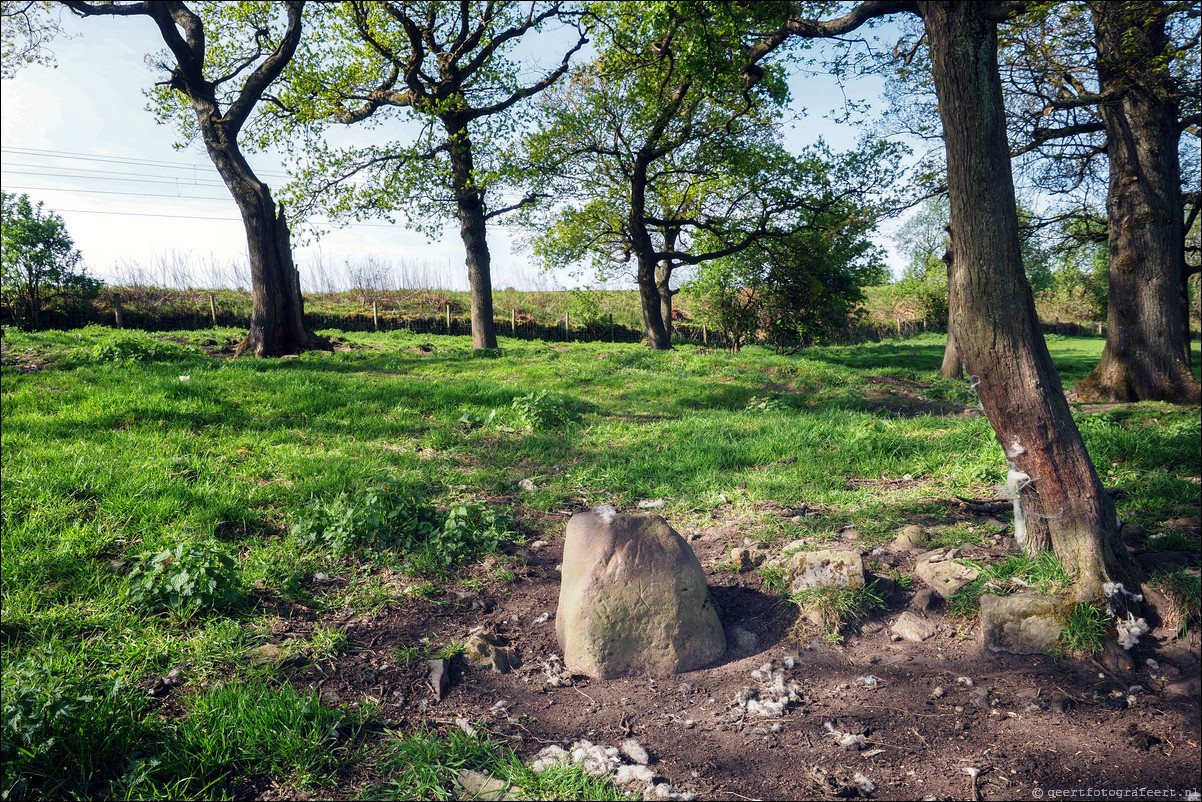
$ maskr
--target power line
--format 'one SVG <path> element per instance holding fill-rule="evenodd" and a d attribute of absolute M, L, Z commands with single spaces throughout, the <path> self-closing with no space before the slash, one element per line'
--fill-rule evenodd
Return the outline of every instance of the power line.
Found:
<path fill-rule="evenodd" d="M 124 192 L 112 190 L 102 190 L 71 188 L 37 187 L 22 185 L 11 185 L 7 188 L 29 191 L 78 193 L 89 194 L 118 195 L 139 198 L 171 198 L 215 201 L 230 200 L 227 198 L 219 198 L 189 195 L 154 193 L 146 193 Z"/>
<path fill-rule="evenodd" d="M 37 156 L 61 159 L 91 161 L 122 164 L 131 164 L 159 169 L 193 170 L 200 168 L 207 170 L 216 170 L 212 164 L 195 162 L 185 163 L 94 154 L 87 154 L 75 152 L 0 146 L 0 151 L 21 155 Z M 256 174 L 288 178 L 286 171 L 269 170 L 255 170 Z"/>
<path fill-rule="evenodd" d="M 109 175 L 79 175 L 50 173 L 39 171 L 16 170 L 9 168 L 0 168 L 5 173 L 13 175 L 27 175 L 48 178 L 76 179 L 94 181 L 164 184 L 182 186 L 224 187 L 224 182 L 184 177 L 177 177 L 165 176 L 155 177 L 142 174 L 127 174 L 113 173 Z M 132 175 L 140 175 L 144 177 L 129 177 Z"/>
<path fill-rule="evenodd" d="M 241 218 L 204 216 L 198 215 L 180 215 L 159 213 L 74 209 L 56 209 L 56 213 L 93 214 L 135 217 L 147 217 L 235 222 L 242 223 Z M 350 222 L 344 227 L 349 228 L 369 227 L 393 229 L 397 228 L 397 224 Z M 309 225 L 334 225 L 330 220 L 322 220 L 304 224 Z"/>

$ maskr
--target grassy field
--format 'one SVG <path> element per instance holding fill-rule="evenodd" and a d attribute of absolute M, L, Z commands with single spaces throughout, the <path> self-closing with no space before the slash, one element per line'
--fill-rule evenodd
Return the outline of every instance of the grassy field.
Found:
<path fill-rule="evenodd" d="M 321 795 L 350 770 L 375 797 L 440 796 L 452 768 L 466 764 L 514 778 L 536 796 L 593 798 L 614 792 L 575 773 L 535 777 L 500 751 L 472 738 L 387 730 L 369 704 L 334 706 L 277 678 L 261 647 L 284 599 L 326 614 L 366 614 L 476 580 L 485 556 L 505 575 L 505 544 L 560 537 L 562 524 L 545 513 L 603 503 L 629 509 L 642 499 L 664 499 L 663 512 L 679 529 L 721 507 L 742 518 L 751 537 L 821 543 L 851 523 L 867 543 L 886 542 L 908 521 L 938 516 L 953 496 L 992 498 L 1005 479 L 1006 461 L 984 417 L 958 413 L 976 402 L 965 383 L 937 377 L 944 342 L 936 335 L 780 356 L 754 346 L 735 356 L 691 349 L 656 354 L 636 345 L 550 344 L 502 339 L 500 357 L 474 357 L 468 337 L 325 333 L 338 339 L 338 351 L 276 361 L 232 360 L 211 353 L 213 345 L 242 333 L 235 329 L 153 335 L 91 327 L 73 332 L 3 332 L 3 792 L 7 797 L 230 797 L 256 776 Z M 1200 425 L 1197 408 L 1137 404 L 1078 411 L 1080 425 L 1105 483 L 1120 490 L 1119 517 L 1148 526 L 1199 511 Z M 1089 372 L 1102 350 L 1101 338 L 1048 338 L 1066 386 Z M 823 511 L 798 522 L 756 513 L 762 501 L 810 505 Z M 186 664 L 188 688 L 168 707 L 154 704 L 154 690 Z M 306 589 L 316 574 L 336 571 L 354 578 L 338 592 L 315 596 Z M 312 656 L 345 647 L 344 635 L 321 627 L 303 649 Z M 423 658 L 454 643 L 413 643 L 411 654 Z"/>

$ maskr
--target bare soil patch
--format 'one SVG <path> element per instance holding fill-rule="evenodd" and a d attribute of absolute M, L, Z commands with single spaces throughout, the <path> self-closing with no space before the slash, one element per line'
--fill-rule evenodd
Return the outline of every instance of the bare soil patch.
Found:
<path fill-rule="evenodd" d="M 472 726 L 506 742 L 527 759 L 549 744 L 565 746 L 581 738 L 612 747 L 633 736 L 649 751 L 656 778 L 702 799 L 797 799 L 870 797 L 884 799 L 1029 799 L 1055 789 L 1155 789 L 1183 792 L 1199 789 L 1199 637 L 1181 643 L 1164 630 L 1153 631 L 1124 659 L 1056 661 L 1047 656 L 996 655 L 983 652 L 975 624 L 937 610 L 924 613 L 938 633 L 921 644 L 892 640 L 889 624 L 906 608 L 910 593 L 900 591 L 841 645 L 830 645 L 799 627 L 797 610 L 763 588 L 760 574 L 711 570 L 733 546 L 742 544 L 738 526 L 727 522 L 683 532 L 702 561 L 732 647 L 718 665 L 676 676 L 598 681 L 576 675 L 569 685 L 554 685 L 559 649 L 554 633 L 563 527 L 559 521 L 545 546 L 515 549 L 512 582 L 481 571 L 477 590 L 461 583 L 413 594 L 401 606 L 374 615 L 320 620 L 295 604 L 282 614 L 273 642 L 306 636 L 317 623 L 340 626 L 354 647 L 334 660 L 287 663 L 280 668 L 297 687 L 317 688 L 329 703 L 373 702 L 395 731 Z M 423 660 L 404 661 L 397 650 L 464 640 L 478 626 L 495 633 L 516 649 L 522 666 L 504 675 L 470 667 L 461 656 L 452 663 L 452 686 L 440 701 L 432 691 Z M 752 673 L 768 664 L 800 687 L 802 699 L 777 719 L 752 716 L 736 700 L 762 687 Z M 247 788 L 255 798 L 287 798 L 286 788 Z M 755 634 L 755 644 L 737 648 L 730 634 L 737 627 Z M 886 559 L 904 573 L 913 570 L 913 556 L 902 553 Z M 1178 697 L 1164 690 L 1194 678 L 1193 692 Z M 1002 546 L 977 546 L 975 557 L 1001 556 Z M 348 775 L 345 796 L 355 796 L 360 780 Z M 312 593 L 321 594 L 331 587 L 313 584 Z"/>

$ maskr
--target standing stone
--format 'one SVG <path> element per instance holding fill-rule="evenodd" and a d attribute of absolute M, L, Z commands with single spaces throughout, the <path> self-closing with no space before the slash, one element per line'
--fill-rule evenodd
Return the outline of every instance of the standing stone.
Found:
<path fill-rule="evenodd" d="M 1021 593 L 1005 596 L 983 595 L 980 600 L 980 618 L 984 647 L 990 651 L 1017 654 L 1033 654 L 1046 653 L 1056 644 L 1062 629 L 1061 609 L 1062 603 L 1057 598 L 1039 594 Z"/>
<path fill-rule="evenodd" d="M 608 506 L 574 515 L 567 524 L 556 629 L 566 665 L 590 676 L 605 679 L 635 674 L 667 675 L 692 670 L 710 664 L 724 654 L 726 647 L 724 631 L 709 596 L 703 569 L 690 547 L 659 515 L 620 515 Z"/>

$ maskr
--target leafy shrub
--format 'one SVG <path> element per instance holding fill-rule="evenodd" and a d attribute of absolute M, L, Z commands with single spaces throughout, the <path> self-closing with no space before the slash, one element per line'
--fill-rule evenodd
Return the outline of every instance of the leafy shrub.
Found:
<path fill-rule="evenodd" d="M 166 611 L 177 618 L 188 618 L 201 612 L 233 606 L 242 601 L 243 589 L 233 559 L 214 545 L 200 545 L 181 544 L 146 558 L 132 570 L 125 593 L 131 603 L 158 611 Z"/>
<path fill-rule="evenodd" d="M 412 489 L 389 480 L 371 486 L 355 496 L 343 491 L 331 500 L 314 499 L 291 530 L 304 546 L 311 548 L 327 548 L 338 554 L 347 554 L 358 548 L 389 549 L 410 555 L 417 569 L 443 571 L 467 560 L 474 554 L 495 550 L 514 530 L 513 522 L 495 509 L 479 504 L 460 505 L 445 512 L 438 509 Z"/>
<path fill-rule="evenodd" d="M 146 747 L 153 737 L 139 717 L 145 696 L 131 691 L 135 687 L 121 679 L 101 684 L 92 678 L 58 674 L 38 655 L 5 662 L 0 697 L 0 778 L 0 798 L 104 798 L 114 796 L 106 786 L 114 769 L 130 761 L 130 753 Z M 129 777 L 124 780 L 127 786 L 137 783 L 137 778 Z"/>
<path fill-rule="evenodd" d="M 83 706 L 93 701 L 93 696 L 81 694 L 75 683 L 59 678 L 50 678 L 29 659 L 17 662 L 4 672 L 3 682 L 2 721 L 0 728 L 0 752 L 6 765 L 24 754 L 29 756 L 50 751 L 54 746 L 57 732 L 78 713 Z"/>
<path fill-rule="evenodd" d="M 502 541 L 513 532 L 513 523 L 494 508 L 478 504 L 456 506 L 448 512 L 441 528 L 435 531 L 427 543 L 425 551 L 444 567 L 449 567 L 469 559 L 475 553 L 496 551 Z"/>
<path fill-rule="evenodd" d="M 175 343 L 162 341 L 142 331 L 122 331 L 111 334 L 92 348 L 91 353 L 94 361 L 131 364 L 178 360 L 190 356 L 191 352 L 184 347 Z"/>
<path fill-rule="evenodd" d="M 581 415 L 579 403 L 567 396 L 549 394 L 544 390 L 514 399 L 512 403 L 512 408 L 527 431 L 536 432 L 557 429 L 566 424 L 580 419 Z"/>

